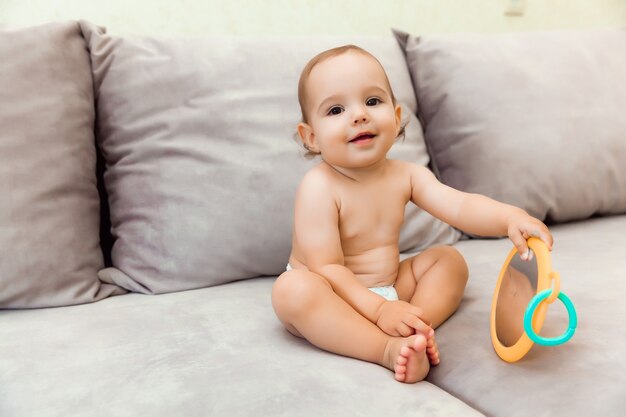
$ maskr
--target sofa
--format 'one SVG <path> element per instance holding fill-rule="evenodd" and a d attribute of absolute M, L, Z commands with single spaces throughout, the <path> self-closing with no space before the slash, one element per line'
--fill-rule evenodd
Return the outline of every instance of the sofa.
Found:
<path fill-rule="evenodd" d="M 397 30 L 385 37 L 196 37 L 176 38 L 117 36 L 90 22 L 70 21 L 0 32 L 0 389 L 0 415 L 9 417 L 70 416 L 551 416 L 623 415 L 626 409 L 626 339 L 620 326 L 626 321 L 626 117 L 626 30 L 618 29 L 498 34 L 410 34 Z M 307 160 L 294 135 L 299 116 L 295 86 L 302 66 L 317 52 L 346 43 L 358 44 L 380 58 L 407 121 L 406 137 L 394 145 L 390 156 L 430 167 L 442 182 L 464 191 L 480 193 L 518 206 L 546 222 L 555 236 L 552 265 L 561 274 L 561 288 L 575 303 L 580 321 L 573 339 L 559 347 L 534 346 L 518 363 L 503 362 L 492 348 L 489 327 L 491 303 L 500 268 L 512 246 L 508 239 L 469 236 L 443 223 L 417 207 L 407 206 L 400 244 L 402 259 L 436 244 L 454 245 L 465 257 L 471 274 L 459 310 L 436 330 L 442 361 L 418 384 L 401 384 L 380 366 L 328 353 L 286 332 L 273 313 L 270 297 L 273 281 L 284 269 L 290 251 L 294 193 L 301 176 L 319 160 Z M 554 302 L 546 319 L 558 333 L 565 325 L 563 307 Z"/>

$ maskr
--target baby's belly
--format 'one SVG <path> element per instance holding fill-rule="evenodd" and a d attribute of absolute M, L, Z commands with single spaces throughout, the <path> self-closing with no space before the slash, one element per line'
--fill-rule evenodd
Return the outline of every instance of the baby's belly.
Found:
<path fill-rule="evenodd" d="M 390 245 L 375 248 L 356 254 L 352 254 L 344 253 L 344 265 L 353 272 L 358 279 L 367 287 L 381 286 L 390 285 L 394 283 L 397 276 L 399 264 L 399 254 L 397 245 Z"/>

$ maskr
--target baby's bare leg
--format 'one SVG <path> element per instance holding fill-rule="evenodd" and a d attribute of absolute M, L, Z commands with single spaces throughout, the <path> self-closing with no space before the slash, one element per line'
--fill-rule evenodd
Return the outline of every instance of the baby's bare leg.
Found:
<path fill-rule="evenodd" d="M 319 348 L 342 355 L 379 364 L 394 371 L 396 379 L 403 382 L 415 382 L 421 380 L 428 374 L 429 362 L 426 356 L 427 342 L 423 335 L 414 335 L 406 338 L 389 336 L 355 310 L 334 292 L 329 283 L 322 277 L 306 270 L 296 269 L 284 273 L 277 279 L 272 292 L 272 301 L 275 312 L 281 321 L 290 332 L 297 336 L 303 337 Z"/>
<path fill-rule="evenodd" d="M 399 298 L 421 308 L 424 313 L 424 319 L 431 321 L 431 327 L 436 328 L 454 313 L 460 304 L 468 278 L 468 269 L 463 257 L 455 248 L 448 246 L 436 246 L 428 249 L 416 256 L 406 259 L 400 264 L 398 277 L 395 285 Z"/>

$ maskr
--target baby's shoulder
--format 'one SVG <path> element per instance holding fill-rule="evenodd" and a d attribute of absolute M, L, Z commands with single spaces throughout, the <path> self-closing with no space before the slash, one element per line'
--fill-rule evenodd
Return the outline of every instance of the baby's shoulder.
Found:
<path fill-rule="evenodd" d="M 395 180 L 405 180 L 410 182 L 411 178 L 415 175 L 419 173 L 420 168 L 425 168 L 421 166 L 410 162 L 398 160 L 389 160 L 389 165 L 391 168 L 390 173 Z"/>
<path fill-rule="evenodd" d="M 417 164 L 405 161 L 397 160 L 389 160 L 391 166 L 393 174 L 399 177 L 403 177 L 409 179 L 412 177 L 418 177 L 427 173 L 431 171 L 427 167 Z"/>
<path fill-rule="evenodd" d="M 298 187 L 300 192 L 313 192 L 317 191 L 327 193 L 332 188 L 333 182 L 332 177 L 323 163 L 315 166 L 305 173 Z"/>
<path fill-rule="evenodd" d="M 296 207 L 311 206 L 319 207 L 321 205 L 337 205 L 337 193 L 332 180 L 324 168 L 319 165 L 309 170 L 303 177 L 298 187 L 296 194 Z"/>
<path fill-rule="evenodd" d="M 313 167 L 306 172 L 301 181 L 301 184 L 317 184 L 321 183 L 326 185 L 332 181 L 330 173 L 326 165 L 321 163 Z"/>

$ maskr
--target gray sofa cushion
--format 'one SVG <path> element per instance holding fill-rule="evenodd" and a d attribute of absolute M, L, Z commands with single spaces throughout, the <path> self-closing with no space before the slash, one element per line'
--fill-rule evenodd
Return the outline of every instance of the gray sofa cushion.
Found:
<path fill-rule="evenodd" d="M 379 366 L 326 353 L 291 335 L 281 326 L 272 311 L 270 293 L 274 278 L 260 278 L 192 291 L 152 296 L 133 294 L 110 298 L 90 305 L 33 311 L 9 311 L 0 313 L 0 354 L 0 409 L 5 417 L 62 417 L 79 415 L 85 417 L 136 416 L 164 417 L 179 416 L 261 417 L 380 416 L 471 417 L 481 415 L 462 402 L 426 381 L 408 386 L 395 381 L 391 372 Z"/>
<path fill-rule="evenodd" d="M 551 348 L 535 346 L 519 363 L 507 364 L 494 353 L 489 336 L 489 316 L 491 299 L 499 270 L 512 244 L 507 240 L 469 240 L 457 243 L 470 266 L 470 280 L 459 311 L 436 331 L 443 361 L 428 375 L 428 381 L 412 385 L 397 384 L 390 371 L 376 365 L 326 353 L 285 332 L 271 309 L 270 293 L 274 278 L 259 278 L 192 291 L 153 296 L 129 294 L 86 305 L 50 309 L 0 312 L 0 352 L 11 352 L 0 356 L 0 404 L 3 415 L 15 417 L 80 415 L 86 417 L 129 415 L 170 416 L 221 415 L 236 416 L 470 416 L 478 414 L 470 406 L 490 416 L 560 416 L 619 415 L 625 408 L 626 388 L 623 370 L 626 366 L 626 340 L 621 331 L 626 305 L 621 301 L 626 290 L 626 260 L 620 245 L 626 225 L 626 215 L 554 226 L 555 244 L 552 256 L 554 269 L 561 273 L 562 288 L 574 301 L 580 318 L 577 332 L 566 345 Z"/>
<path fill-rule="evenodd" d="M 107 35 L 102 29 L 83 22 L 83 28 L 91 52 L 98 117 L 97 139 L 106 160 L 105 184 L 109 195 L 114 243 L 112 251 L 112 266 L 100 275 L 102 279 L 133 291 L 159 293 L 202 287 L 263 275 L 276 275 L 284 270 L 290 252 L 293 203 L 296 187 L 303 174 L 314 163 L 303 158 L 304 150 L 292 139 L 300 116 L 297 101 L 297 80 L 302 67 L 316 52 L 342 43 L 339 38 L 203 38 L 181 39 L 123 38 Z M 397 143 L 393 156 L 423 164 L 429 163 L 420 127 L 415 117 L 415 101 L 403 56 L 393 37 L 352 39 L 377 55 L 386 67 L 393 87 L 410 120 L 405 141 Z M 435 243 L 451 243 L 458 239 L 459 233 L 415 207 L 408 207 L 400 244 L 402 249 L 422 247 Z"/>
<path fill-rule="evenodd" d="M 101 284 L 96 274 L 103 264 L 98 236 L 99 218 L 99 204 L 95 173 L 96 159 L 93 129 L 94 109 L 89 56 L 77 22 L 50 24 L 32 28 L 0 32 L 0 308 L 24 308 L 56 306 L 89 302 L 124 291 L 112 285 Z"/>
<path fill-rule="evenodd" d="M 626 119 L 623 115 L 626 104 L 626 83 L 624 79 L 626 62 L 626 29 L 603 30 L 537 33 L 429 35 L 417 37 L 396 33 L 404 47 L 412 76 L 427 143 L 441 180 L 460 190 L 480 193 L 523 208 L 538 218 L 559 221 L 587 218 L 595 213 L 626 213 Z"/>
<path fill-rule="evenodd" d="M 437 330 L 442 362 L 428 375 L 428 380 L 488 415 L 517 417 L 538 416 L 618 416 L 626 410 L 626 338 L 622 330 L 626 312 L 626 304 L 623 299 L 626 292 L 626 259 L 623 242 L 626 229 L 626 215 L 621 215 L 556 226 L 552 228 L 556 240 L 551 254 L 553 270 L 559 272 L 561 277 L 561 290 L 570 297 L 576 308 L 578 316 L 578 327 L 572 339 L 564 345 L 553 347 L 534 345 L 528 354 L 518 362 L 511 364 L 502 361 L 493 350 L 490 337 L 490 312 L 493 293 L 501 266 L 512 246 L 509 240 L 472 240 L 459 242 L 456 246 L 466 258 L 470 271 L 470 278 L 463 301 L 457 313 Z M 566 330 L 567 315 L 563 306 L 557 301 L 549 307 L 543 334 L 554 337 Z"/>

